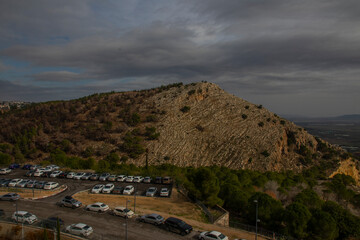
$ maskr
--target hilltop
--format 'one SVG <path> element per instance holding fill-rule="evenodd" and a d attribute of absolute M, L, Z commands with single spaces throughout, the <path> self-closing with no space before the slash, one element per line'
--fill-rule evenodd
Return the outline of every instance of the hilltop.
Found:
<path fill-rule="evenodd" d="M 49 102 L 30 105 L 24 109 L 13 110 L 1 115 L 2 128 L 0 130 L 1 151 L 22 162 L 26 158 L 34 162 L 49 159 L 54 151 L 61 150 L 68 155 L 99 160 L 114 153 L 119 157 L 114 160 L 139 165 L 145 165 L 148 151 L 148 161 L 150 165 L 166 163 L 182 166 L 208 166 L 213 165 L 224 166 L 234 169 L 249 169 L 263 171 L 276 171 L 293 170 L 297 172 L 312 166 L 321 166 L 328 169 L 329 175 L 336 170 L 341 161 L 349 158 L 348 154 L 340 148 L 334 147 L 320 139 L 310 135 L 307 131 L 291 122 L 276 115 L 260 105 L 256 105 L 224 91 L 215 84 L 204 82 L 185 85 L 180 83 L 147 90 L 125 92 L 98 94 L 70 101 Z"/>

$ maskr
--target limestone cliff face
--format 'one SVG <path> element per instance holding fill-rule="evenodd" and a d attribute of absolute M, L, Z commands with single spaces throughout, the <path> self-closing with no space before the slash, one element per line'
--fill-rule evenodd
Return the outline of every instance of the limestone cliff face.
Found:
<path fill-rule="evenodd" d="M 267 170 L 276 171 L 291 169 L 298 171 L 304 168 L 299 159 L 298 150 L 302 144 L 314 152 L 318 142 L 303 129 L 288 121 L 279 117 L 262 107 L 253 104 L 227 93 L 214 84 L 208 83 L 199 83 L 197 84 L 184 86 L 157 94 L 147 100 L 144 104 L 152 105 L 158 109 L 166 111 L 165 115 L 161 118 L 156 127 L 160 133 L 159 140 L 146 143 L 150 153 L 149 156 L 150 164 L 157 164 L 166 162 L 182 166 L 197 166 L 220 165 L 236 169 L 245 168 L 254 169 L 263 171 Z M 191 108 L 186 112 L 180 111 L 185 106 Z M 145 162 L 145 156 L 141 156 L 140 162 Z M 164 160 L 164 156 L 168 156 L 171 160 Z"/>
<path fill-rule="evenodd" d="M 357 183 L 357 185 L 360 185 L 360 174 L 353 159 L 351 158 L 349 158 L 345 160 L 340 162 L 340 165 L 337 170 L 332 173 L 329 177 L 331 178 L 337 174 L 343 174 L 348 175 L 355 179 L 355 180 Z"/>

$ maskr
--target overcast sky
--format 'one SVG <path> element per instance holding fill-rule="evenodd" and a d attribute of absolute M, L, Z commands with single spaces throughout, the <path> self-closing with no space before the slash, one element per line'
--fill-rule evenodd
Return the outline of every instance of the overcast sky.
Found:
<path fill-rule="evenodd" d="M 360 114 L 360 0 L 354 0 L 302 0 L 247 0 L 202 0 L 162 0 L 124 1 L 120 0 L 86 1 L 63 0 L 59 1 L 39 0 L 0 0 L 0 100 L 44 101 L 73 99 L 98 92 L 145 89 L 176 82 L 190 83 L 204 80 L 215 83 L 228 92 L 254 103 L 259 104 L 278 114 L 310 116 L 332 116 L 346 114 Z"/>

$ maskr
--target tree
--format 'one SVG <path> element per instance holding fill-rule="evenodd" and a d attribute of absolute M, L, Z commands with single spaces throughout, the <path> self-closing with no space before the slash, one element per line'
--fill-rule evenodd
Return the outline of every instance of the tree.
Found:
<path fill-rule="evenodd" d="M 284 214 L 284 218 L 286 226 L 286 230 L 290 235 L 301 239 L 307 237 L 308 233 L 307 232 L 307 226 L 308 222 L 311 218 L 311 214 L 307 207 L 304 205 L 296 202 L 291 204 L 286 208 L 286 210 Z"/>
<path fill-rule="evenodd" d="M 305 189 L 297 195 L 295 197 L 294 202 L 297 202 L 302 204 L 309 208 L 321 208 L 321 206 L 323 202 L 319 197 L 317 193 L 311 189 Z"/>
<path fill-rule="evenodd" d="M 282 206 L 280 201 L 274 199 L 268 195 L 264 193 L 260 192 L 257 192 L 251 196 L 248 201 L 248 214 L 247 218 L 250 223 L 253 223 L 255 218 L 256 210 L 256 203 L 253 201 L 257 200 L 258 204 L 258 217 L 260 221 L 263 226 L 272 226 L 273 224 L 273 219 L 277 218 L 276 215 L 278 215 L 282 210 Z"/>
<path fill-rule="evenodd" d="M 310 233 L 310 239 L 319 240 L 333 240 L 337 238 L 339 234 L 339 229 L 338 229 L 336 221 L 332 218 L 330 214 L 320 209 L 314 209 L 312 212 L 312 216 L 308 224 L 308 229 Z"/>

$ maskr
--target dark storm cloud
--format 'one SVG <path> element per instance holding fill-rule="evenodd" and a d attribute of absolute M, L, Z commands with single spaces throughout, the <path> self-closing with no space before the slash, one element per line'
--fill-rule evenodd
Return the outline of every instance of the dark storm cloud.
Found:
<path fill-rule="evenodd" d="M 109 90 L 124 90 L 141 89 L 174 82 L 191 82 L 205 80 L 219 84 L 223 88 L 240 96 L 256 96 L 259 100 L 263 95 L 278 97 L 278 95 L 297 94 L 299 98 L 304 97 L 316 100 L 318 93 L 331 98 L 339 92 L 352 95 L 355 101 L 360 100 L 356 93 L 360 88 L 358 81 L 360 60 L 360 18 L 358 13 L 360 1 L 347 1 L 319 0 L 315 1 L 245 0 L 220 1 L 216 0 L 196 1 L 145 1 L 111 1 L 101 4 L 96 1 L 1 1 L 0 14 L 0 56 L 25 62 L 38 69 L 25 76 L 37 84 L 48 83 L 64 84 L 64 91 L 79 96 L 65 84 L 76 82 L 82 83 L 85 92 Z"/>

